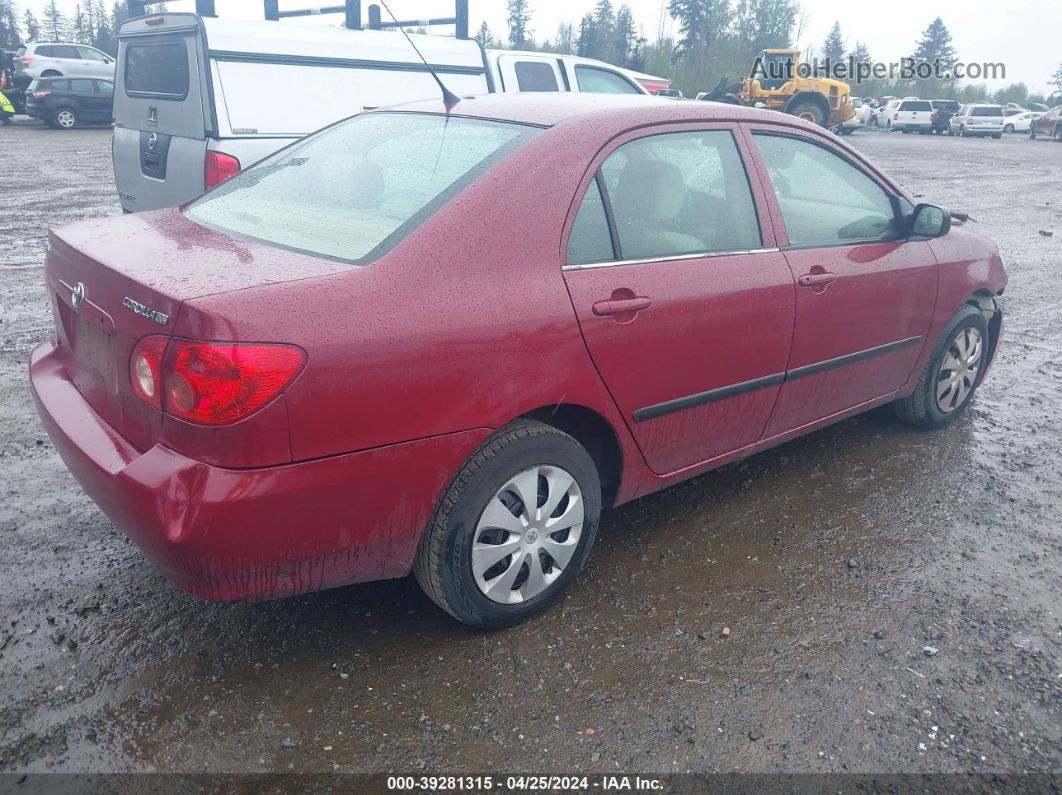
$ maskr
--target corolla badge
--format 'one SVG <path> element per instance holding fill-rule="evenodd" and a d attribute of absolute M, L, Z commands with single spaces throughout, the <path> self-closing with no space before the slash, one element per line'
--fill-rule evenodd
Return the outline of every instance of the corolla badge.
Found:
<path fill-rule="evenodd" d="M 168 315 L 148 307 L 128 297 L 124 297 L 122 301 L 122 305 L 136 314 L 149 319 L 161 325 L 167 324 L 169 319 Z"/>
<path fill-rule="evenodd" d="M 71 302 L 74 309 L 79 308 L 85 297 L 85 287 L 83 283 L 79 281 L 74 286 L 71 293 Z"/>

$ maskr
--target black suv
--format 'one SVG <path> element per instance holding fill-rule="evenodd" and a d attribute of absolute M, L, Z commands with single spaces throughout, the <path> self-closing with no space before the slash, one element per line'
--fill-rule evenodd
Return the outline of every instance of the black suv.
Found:
<path fill-rule="evenodd" d="M 114 81 L 98 78 L 51 77 L 35 79 L 26 90 L 26 114 L 40 120 L 55 128 L 70 129 L 82 124 L 110 124 L 113 119 L 112 113 Z"/>
<path fill-rule="evenodd" d="M 931 131 L 935 134 L 943 134 L 949 132 L 949 124 L 951 117 L 955 115 L 960 109 L 960 103 L 955 100 L 932 100 L 933 113 L 931 115 Z"/>

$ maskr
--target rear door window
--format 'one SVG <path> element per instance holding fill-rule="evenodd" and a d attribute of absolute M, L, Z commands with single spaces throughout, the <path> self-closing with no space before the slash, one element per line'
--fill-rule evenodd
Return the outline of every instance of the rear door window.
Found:
<path fill-rule="evenodd" d="M 732 133 L 724 130 L 654 134 L 622 145 L 606 159 L 600 170 L 611 208 L 618 238 L 619 255 L 623 260 L 661 258 L 686 254 L 751 250 L 761 245 L 758 220 L 748 181 Z"/>
<path fill-rule="evenodd" d="M 551 64 L 539 61 L 518 61 L 514 66 L 520 92 L 555 92 L 559 90 L 555 72 Z"/>
<path fill-rule="evenodd" d="M 1003 115 L 1003 110 L 999 107 L 993 107 L 975 106 L 970 115 L 982 117 L 998 117 Z"/>
<path fill-rule="evenodd" d="M 614 260 L 614 252 L 606 214 L 597 178 L 590 182 L 573 224 L 568 243 L 566 263 L 570 265 L 577 265 Z"/>
<path fill-rule="evenodd" d="M 901 104 L 900 111 L 932 111 L 932 105 L 927 101 L 906 101 Z"/>
<path fill-rule="evenodd" d="M 160 44 L 144 44 L 132 43 L 126 48 L 125 63 L 125 88 L 128 95 L 150 96 L 168 99 L 182 99 L 188 94 L 189 80 L 188 52 L 184 42 L 168 42 Z"/>
<path fill-rule="evenodd" d="M 624 77 L 609 70 L 581 65 L 576 65 L 575 71 L 578 87 L 581 92 L 598 93 L 629 93 L 633 94 L 640 93 L 636 87 Z"/>
<path fill-rule="evenodd" d="M 71 90 L 76 93 L 83 94 L 92 94 L 96 93 L 95 84 L 93 80 L 89 79 L 71 79 L 70 81 Z"/>

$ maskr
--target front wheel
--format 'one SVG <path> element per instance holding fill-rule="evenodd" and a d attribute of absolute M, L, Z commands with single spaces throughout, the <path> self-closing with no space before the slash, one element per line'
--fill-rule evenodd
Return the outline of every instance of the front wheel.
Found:
<path fill-rule="evenodd" d="M 1008 133 L 1012 133 L 1016 130 L 1015 129 L 1013 124 L 1008 124 L 1003 127 L 1003 132 Z"/>
<path fill-rule="evenodd" d="M 982 371 L 987 362 L 988 342 L 988 327 L 980 308 L 965 304 L 952 318 L 931 354 L 911 395 L 894 403 L 897 415 L 905 421 L 917 426 L 930 429 L 941 428 L 955 421 L 967 407 L 979 383 Z"/>
<path fill-rule="evenodd" d="M 596 533 L 601 506 L 601 486 L 593 459 L 575 439 L 554 427 L 523 419 L 490 436 L 464 465 L 447 490 L 419 546 L 413 568 L 417 581 L 431 599 L 461 622 L 483 629 L 508 627 L 544 609 L 569 587 L 586 559 Z"/>

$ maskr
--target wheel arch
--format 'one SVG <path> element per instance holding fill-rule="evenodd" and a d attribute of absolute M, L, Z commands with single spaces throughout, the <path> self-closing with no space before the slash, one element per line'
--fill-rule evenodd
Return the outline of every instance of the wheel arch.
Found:
<path fill-rule="evenodd" d="M 602 486 L 602 506 L 607 507 L 612 505 L 619 491 L 623 469 L 622 451 L 617 434 L 607 419 L 595 410 L 579 404 L 558 403 L 533 410 L 522 415 L 517 419 L 531 419 L 556 428 L 570 435 L 586 449 L 595 463 Z"/>
<path fill-rule="evenodd" d="M 1000 338 L 1002 325 L 1002 316 L 994 296 L 991 291 L 986 288 L 979 288 L 972 293 L 964 303 L 977 308 L 981 311 L 987 325 L 989 334 L 988 347 L 986 362 L 986 367 L 982 369 L 978 382 L 983 379 L 984 375 L 994 358 Z"/>

